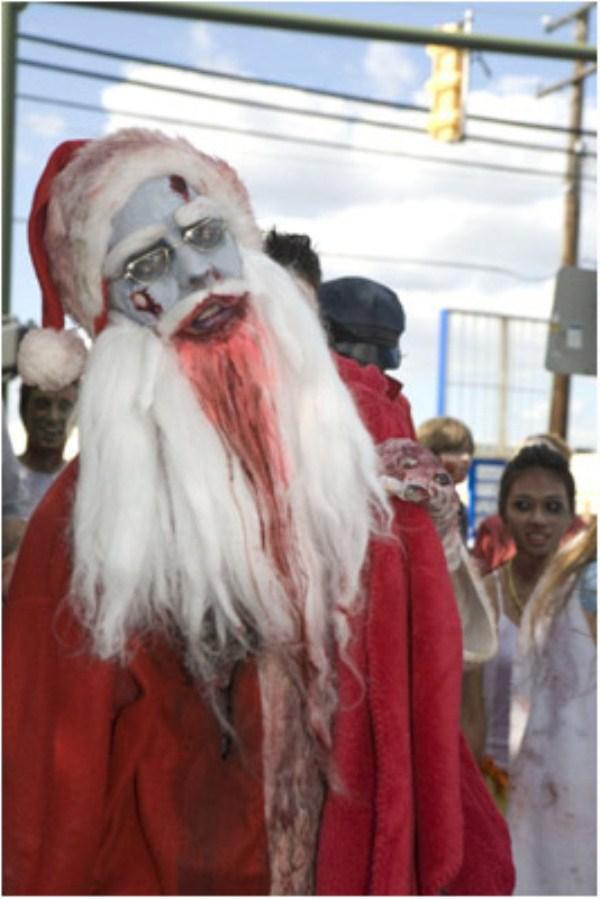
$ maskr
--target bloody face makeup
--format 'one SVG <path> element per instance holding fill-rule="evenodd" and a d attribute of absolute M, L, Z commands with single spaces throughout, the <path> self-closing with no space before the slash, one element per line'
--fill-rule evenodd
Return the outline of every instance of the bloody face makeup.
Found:
<path fill-rule="evenodd" d="M 533 468 L 523 472 L 511 485 L 507 498 L 504 514 L 505 524 L 512 536 L 519 551 L 532 556 L 543 557 L 553 555 L 572 520 L 567 491 L 562 480 L 550 471 L 540 468 Z"/>
<path fill-rule="evenodd" d="M 111 239 L 102 272 L 109 285 L 109 305 L 139 324 L 154 326 L 161 315 L 191 293 L 205 289 L 226 278 L 239 278 L 242 272 L 241 258 L 235 241 L 213 203 L 192 188 L 179 176 L 153 178 L 143 183 L 130 197 L 113 219 Z"/>

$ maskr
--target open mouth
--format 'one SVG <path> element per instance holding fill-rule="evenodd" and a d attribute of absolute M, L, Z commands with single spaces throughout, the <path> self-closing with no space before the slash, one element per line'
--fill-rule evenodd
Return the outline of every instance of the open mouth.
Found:
<path fill-rule="evenodd" d="M 427 488 L 421 485 L 413 483 L 406 487 L 404 493 L 405 499 L 410 502 L 419 503 L 425 502 L 429 497 L 429 492 Z"/>
<path fill-rule="evenodd" d="M 211 294 L 202 301 L 182 322 L 177 331 L 177 337 L 193 337 L 201 340 L 216 336 L 224 337 L 228 335 L 245 316 L 247 307 L 247 294 L 229 295 L 219 295 Z"/>
<path fill-rule="evenodd" d="M 40 441 L 46 444 L 56 444 L 64 441 L 65 437 L 65 433 L 64 429 L 57 430 L 55 429 L 51 430 L 47 429 L 41 430 L 40 428 L 39 435 Z"/>
<path fill-rule="evenodd" d="M 549 540 L 549 536 L 547 534 L 540 532 L 529 532 L 526 536 L 529 543 L 533 546 L 538 547 L 545 546 Z"/>

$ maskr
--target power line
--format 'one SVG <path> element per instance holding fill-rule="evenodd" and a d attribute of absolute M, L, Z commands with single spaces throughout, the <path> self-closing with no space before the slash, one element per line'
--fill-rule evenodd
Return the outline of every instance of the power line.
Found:
<path fill-rule="evenodd" d="M 340 121 L 350 124 L 367 124 L 388 129 L 393 128 L 422 134 L 423 130 L 416 126 L 390 124 L 373 119 L 367 120 L 358 116 L 348 116 L 335 113 L 316 110 L 300 109 L 270 102 L 210 93 L 193 89 L 163 84 L 87 70 L 40 62 L 18 57 L 17 62 L 23 65 L 57 72 L 63 74 L 69 74 L 116 83 L 124 83 L 151 89 L 156 89 L 187 96 L 219 101 L 230 105 L 247 107 L 288 114 Z"/>
<path fill-rule="evenodd" d="M 507 276 L 524 282 L 543 282 L 555 277 L 555 272 L 542 276 L 528 276 L 504 267 L 482 264 L 446 260 L 424 259 L 407 257 L 360 255 L 349 253 L 325 251 L 318 251 L 321 258 L 325 257 L 355 260 L 385 264 L 434 267 L 456 269 L 471 271 L 477 271 Z"/>
<path fill-rule="evenodd" d="M 158 59 L 139 55 L 127 54 L 49 38 L 43 38 L 25 33 L 18 33 L 19 38 L 33 42 L 77 52 L 146 65 L 153 65 L 171 69 L 254 85 L 261 85 L 294 90 L 318 96 L 323 96 L 398 110 L 402 110 L 429 113 L 429 106 L 381 100 L 368 97 L 330 90 L 298 85 L 280 81 L 221 72 L 193 66 L 171 63 Z M 469 120 L 515 127 L 552 131 L 556 133 L 570 133 L 571 129 L 566 126 L 526 122 L 469 113 Z M 581 136 L 596 138 L 596 132 L 592 130 L 582 129 L 576 132 Z"/>
<path fill-rule="evenodd" d="M 103 78 L 119 83 L 127 83 L 152 89 L 158 89 L 185 95 L 197 96 L 205 99 L 218 100 L 234 106 L 248 106 L 254 108 L 319 119 L 342 122 L 346 124 L 365 125 L 389 130 L 409 132 L 420 135 L 424 133 L 423 127 L 389 122 L 358 116 L 353 116 L 311 109 L 301 109 L 269 102 L 237 97 L 231 97 L 172 86 L 158 85 L 152 82 L 148 82 L 100 73 L 86 73 L 95 78 Z M 559 153 L 563 154 L 566 150 L 562 147 L 469 134 L 469 142 L 478 142 L 520 149 Z M 55 65 L 55 70 L 68 74 L 74 73 L 81 74 L 81 70 L 73 70 L 68 67 L 60 67 L 56 65 L 37 62 L 36 66 L 44 68 L 51 68 Z M 579 154 L 581 158 L 594 158 L 596 154 L 589 151 L 584 151 Z M 27 65 L 33 65 L 32 61 L 20 60 Z M 195 71 L 190 67 L 185 67 L 185 71 Z M 202 74 L 209 74 L 208 70 L 202 70 Z"/>
<path fill-rule="evenodd" d="M 200 67 L 168 62 L 159 59 L 138 55 L 91 47 L 84 45 L 36 36 L 19 32 L 18 37 L 24 40 L 87 54 L 146 65 L 152 65 L 195 74 L 201 74 L 224 80 L 229 80 L 254 85 L 291 89 L 314 95 L 330 97 L 373 105 L 427 113 L 430 107 L 413 104 L 388 101 L 326 89 L 316 88 L 276 80 L 245 76 L 235 73 L 226 73 Z"/>
<path fill-rule="evenodd" d="M 535 168 L 508 166 L 471 160 L 435 157 L 401 151 L 387 150 L 379 148 L 355 146 L 340 142 L 283 135 L 254 129 L 246 129 L 223 125 L 217 125 L 185 119 L 114 109 L 110 109 L 95 105 L 44 97 L 32 94 L 18 92 L 17 98 L 25 101 L 77 109 L 96 113 L 120 115 L 128 118 L 165 123 L 221 132 L 282 142 L 396 158 L 410 159 L 418 162 L 447 165 L 460 168 L 477 169 L 538 177 L 563 178 L 563 173 L 556 171 L 545 171 Z M 581 175 L 581 180 L 590 181 L 594 180 L 591 176 Z"/>
<path fill-rule="evenodd" d="M 456 261 L 402 257 L 391 257 L 367 255 L 320 250 L 318 255 L 322 258 L 331 258 L 350 259 L 362 262 L 371 262 L 387 264 L 446 268 L 477 271 L 508 276 L 518 280 L 530 282 L 543 282 L 555 277 L 555 272 L 545 276 L 528 276 L 502 267 Z M 23 216 L 16 216 L 12 218 L 13 224 L 28 225 L 28 218 Z"/>
<path fill-rule="evenodd" d="M 164 90 L 178 94 L 190 95 L 205 99 L 216 100 L 237 106 L 248 106 L 254 108 L 319 119 L 342 122 L 346 124 L 365 125 L 389 130 L 409 132 L 420 135 L 424 134 L 424 127 L 387 122 L 375 119 L 310 109 L 301 109 L 269 102 L 237 97 L 231 97 L 168 85 L 160 85 L 150 82 L 84 70 L 80 70 L 48 63 L 19 59 L 20 64 L 53 70 L 65 74 L 85 75 L 95 79 L 111 81 L 117 83 L 125 83 L 152 89 Z M 559 153 L 564 154 L 565 149 L 561 147 L 468 134 L 469 141 L 505 146 L 520 149 Z M 594 158 L 596 154 L 590 151 L 583 151 L 579 154 L 581 158 Z"/>

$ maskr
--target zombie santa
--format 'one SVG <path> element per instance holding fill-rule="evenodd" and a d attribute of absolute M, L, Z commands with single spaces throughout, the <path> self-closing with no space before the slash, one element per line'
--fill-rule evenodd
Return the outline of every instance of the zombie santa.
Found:
<path fill-rule="evenodd" d="M 513 877 L 507 833 L 457 735 L 461 663 L 460 628 L 438 540 L 424 511 L 387 498 L 379 480 L 376 451 L 331 360 L 316 317 L 288 276 L 263 254 L 246 191 L 229 165 L 157 133 L 131 129 L 91 142 L 68 142 L 55 150 L 37 187 L 30 223 L 30 244 L 44 299 L 44 330 L 29 339 L 21 360 L 22 377 L 41 386 L 60 383 L 77 354 L 62 329 L 65 311 L 94 338 L 84 374 L 80 406 L 80 455 L 54 483 L 30 522 L 18 559 L 7 604 L 4 640 L 5 894 L 378 894 L 511 892 Z"/>

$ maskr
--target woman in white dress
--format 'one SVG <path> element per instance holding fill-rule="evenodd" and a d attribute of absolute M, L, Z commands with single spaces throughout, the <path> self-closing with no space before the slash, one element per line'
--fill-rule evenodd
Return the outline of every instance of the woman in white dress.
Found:
<path fill-rule="evenodd" d="M 517 876 L 517 895 L 595 895 L 595 687 L 595 643 L 589 616 L 573 591 L 575 573 L 561 591 L 553 580 L 550 595 L 546 586 L 561 538 L 571 523 L 574 511 L 574 483 L 566 461 L 546 446 L 526 447 L 506 466 L 499 493 L 499 512 L 518 549 L 514 558 L 485 579 L 496 609 L 499 647 L 495 657 L 471 676 L 470 689 L 476 751 L 499 806 L 506 812 L 510 825 Z"/>
<path fill-rule="evenodd" d="M 530 600 L 524 615 L 513 670 L 511 730 L 515 732 L 514 758 L 510 762 L 510 796 L 507 814 L 517 875 L 516 893 L 522 895 L 597 895 L 597 830 L 596 766 L 597 762 L 596 701 L 597 652 L 596 647 L 596 604 L 597 594 L 596 529 L 594 525 L 564 546 L 554 558 Z M 513 724 L 521 717 L 522 740 Z"/>

